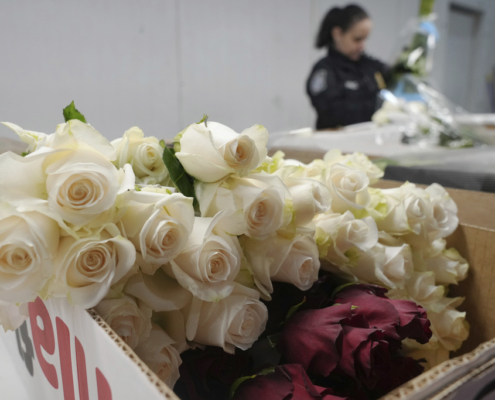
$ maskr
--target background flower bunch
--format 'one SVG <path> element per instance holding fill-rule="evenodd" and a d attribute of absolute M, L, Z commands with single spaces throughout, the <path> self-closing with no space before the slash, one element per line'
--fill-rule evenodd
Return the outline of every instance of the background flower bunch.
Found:
<path fill-rule="evenodd" d="M 407 183 L 398 189 L 381 190 L 368 187 L 383 175 L 362 153 L 346 156 L 334 151 L 308 165 L 284 159 L 282 153 L 267 157 L 268 131 L 258 124 L 239 133 L 221 124 L 205 120 L 192 124 L 174 138 L 173 149 L 134 126 L 112 144 L 90 126 L 72 104 L 64 110 L 65 121 L 50 135 L 25 130 L 7 123 L 29 147 L 23 157 L 10 153 L 0 154 L 0 167 L 13 173 L 0 175 L 0 321 L 6 329 L 15 329 L 25 318 L 25 304 L 37 298 L 66 297 L 72 304 L 95 308 L 120 337 L 172 388 L 183 371 L 183 380 L 193 379 L 188 365 L 181 366 L 182 360 L 204 360 L 193 366 L 209 370 L 215 366 L 223 386 L 253 369 L 253 357 L 244 354 L 276 320 L 283 307 L 274 301 L 269 320 L 267 306 L 281 284 L 300 292 L 313 291 L 322 265 L 336 283 L 339 275 L 350 281 L 372 283 L 387 288 L 390 299 L 413 300 L 425 308 L 432 323 L 433 339 L 429 342 L 405 331 L 403 320 L 384 328 L 370 322 L 350 303 L 344 324 L 338 323 L 341 334 L 350 326 L 373 330 L 373 337 L 387 335 L 388 356 L 395 360 L 400 348 L 433 364 L 459 346 L 467 335 L 464 314 L 455 310 L 461 299 L 445 298 L 445 285 L 462 280 L 467 273 L 467 264 L 454 249 L 446 249 L 444 238 L 457 227 L 456 206 L 441 187 L 435 184 L 424 190 Z M 296 360 L 304 368 L 283 366 L 283 375 L 305 377 L 306 363 Z M 232 370 L 228 380 L 224 375 L 230 359 L 243 359 L 242 367 Z M 351 377 L 364 383 L 362 371 Z M 385 298 L 377 288 L 372 297 Z M 425 321 L 424 310 L 415 312 Z"/>

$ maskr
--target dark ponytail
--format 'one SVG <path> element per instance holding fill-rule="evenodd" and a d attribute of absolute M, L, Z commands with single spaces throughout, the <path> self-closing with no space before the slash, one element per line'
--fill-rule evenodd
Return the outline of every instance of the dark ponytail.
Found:
<path fill-rule="evenodd" d="M 340 27 L 344 33 L 345 32 L 358 22 L 369 17 L 366 11 L 358 5 L 351 4 L 343 8 L 335 7 L 328 12 L 322 22 L 316 41 L 316 48 L 321 48 L 333 46 L 333 40 L 332 31 L 334 27 Z"/>

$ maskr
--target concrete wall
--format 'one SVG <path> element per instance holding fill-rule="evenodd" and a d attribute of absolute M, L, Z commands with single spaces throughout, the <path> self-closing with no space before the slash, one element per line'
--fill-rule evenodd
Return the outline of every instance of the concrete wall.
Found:
<path fill-rule="evenodd" d="M 149 135 L 170 138 L 188 124 L 200 119 L 204 113 L 239 130 L 256 123 L 262 123 L 271 131 L 299 128 L 314 125 L 314 114 L 305 93 L 304 85 L 312 64 L 324 54 L 313 49 L 313 43 L 321 18 L 331 6 L 345 4 L 349 1 L 314 0 L 118 0 L 0 0 L 0 120 L 14 122 L 25 128 L 50 133 L 63 120 L 61 110 L 73 99 L 88 121 L 110 139 L 118 137 L 131 126 L 138 125 Z M 419 0 L 355 0 L 365 6 L 374 19 L 375 28 L 369 41 L 368 53 L 390 62 L 398 50 L 397 39 L 408 19 L 417 15 Z M 493 51 L 495 2 L 491 0 L 466 1 L 490 13 L 483 28 L 486 36 L 477 53 L 475 76 L 483 77 L 495 62 Z M 445 48 L 440 47 L 434 77 L 441 87 L 443 83 Z M 477 108 L 485 110 L 487 102 L 484 86 L 478 85 L 472 100 Z M 437 0 L 437 10 L 445 14 L 451 0 Z M 448 22 L 444 16 L 439 19 L 441 34 L 446 32 Z M 8 130 L 1 126 L 0 135 L 9 136 Z M 476 85 L 483 80 L 475 79 Z"/>

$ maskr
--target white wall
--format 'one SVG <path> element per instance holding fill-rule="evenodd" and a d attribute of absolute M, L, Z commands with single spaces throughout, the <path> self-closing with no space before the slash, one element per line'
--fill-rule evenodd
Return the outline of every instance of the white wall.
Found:
<path fill-rule="evenodd" d="M 61 109 L 73 100 L 91 124 L 109 138 L 116 138 L 133 125 L 139 125 L 147 135 L 170 138 L 190 123 L 199 120 L 204 113 L 239 130 L 256 123 L 262 123 L 271 131 L 299 128 L 314 125 L 314 114 L 305 93 L 305 81 L 313 63 L 325 53 L 313 50 L 313 42 L 322 17 L 331 6 L 345 4 L 350 1 L 314 0 L 118 0 L 0 0 L 0 120 L 14 122 L 25 128 L 50 133 L 63 120 Z M 366 8 L 374 19 L 375 28 L 369 41 L 368 53 L 390 62 L 397 50 L 397 38 L 408 19 L 417 15 L 419 0 L 355 0 Z M 476 73 L 483 77 L 495 61 L 491 49 L 494 36 L 493 22 L 486 22 L 484 29 L 488 37 L 480 46 Z M 495 13 L 494 0 L 472 0 L 477 6 L 490 11 L 492 20 Z M 476 89 L 474 104 L 481 109 L 486 103 L 481 86 Z M 442 47 L 434 76 L 442 86 Z M 450 0 L 437 0 L 437 10 L 447 11 Z M 448 21 L 440 19 L 441 32 L 445 32 Z M 0 136 L 11 135 L 6 128 L 0 127 Z"/>

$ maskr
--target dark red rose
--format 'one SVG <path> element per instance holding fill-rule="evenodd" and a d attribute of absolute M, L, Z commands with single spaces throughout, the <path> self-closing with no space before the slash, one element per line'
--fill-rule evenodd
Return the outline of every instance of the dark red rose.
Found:
<path fill-rule="evenodd" d="M 173 390 L 178 394 L 180 398 L 192 400 L 204 400 L 211 399 L 228 398 L 230 386 L 240 377 L 246 375 L 249 371 L 249 361 L 246 354 L 242 351 L 238 351 L 233 355 L 224 352 L 223 349 L 216 347 L 208 347 L 204 350 L 190 350 L 181 354 L 183 362 L 179 369 L 180 373 L 180 377 Z"/>
<path fill-rule="evenodd" d="M 335 296 L 335 303 L 349 303 L 357 307 L 354 312 L 365 316 L 370 326 L 383 330 L 393 349 L 400 349 L 400 341 L 406 338 L 414 339 L 423 344 L 428 342 L 432 335 L 430 328 L 430 323 L 423 308 L 411 301 L 405 300 L 398 300 L 388 299 L 385 295 L 386 289 L 373 285 L 358 284 L 348 286 L 339 291 Z"/>
<path fill-rule="evenodd" d="M 385 338 L 385 332 L 372 328 L 367 328 L 352 326 L 343 326 L 344 334 L 339 369 L 347 375 L 362 383 L 365 387 L 369 389 L 373 388 L 382 375 L 389 373 L 391 366 L 391 356 L 389 350 L 389 345 Z"/>
<path fill-rule="evenodd" d="M 314 310 L 307 310 L 298 312 L 291 317 L 284 326 L 278 344 L 278 348 L 288 363 L 300 364 L 306 371 L 324 376 L 329 375 L 337 366 L 340 359 L 341 345 L 343 332 L 342 321 L 352 319 L 353 315 L 350 303 Z"/>
<path fill-rule="evenodd" d="M 412 379 L 420 375 L 425 370 L 419 363 L 419 362 L 409 357 L 397 357 L 392 360 L 392 367 L 389 373 L 382 376 L 375 386 L 375 387 L 372 391 L 372 397 L 379 398 Z"/>
<path fill-rule="evenodd" d="M 273 372 L 262 375 L 258 375 L 254 378 L 243 381 L 237 389 L 234 396 L 235 400 L 334 400 L 344 400 L 345 398 L 339 397 L 334 395 L 331 389 L 314 386 L 301 365 L 293 364 L 288 364 L 275 367 Z"/>
<path fill-rule="evenodd" d="M 398 334 L 403 338 L 410 338 L 415 340 L 422 344 L 428 343 L 432 335 L 430 327 L 431 324 L 427 317 L 426 309 L 416 304 L 412 301 L 387 299 L 393 305 L 399 313 L 400 319 L 400 326 L 396 326 Z"/>

